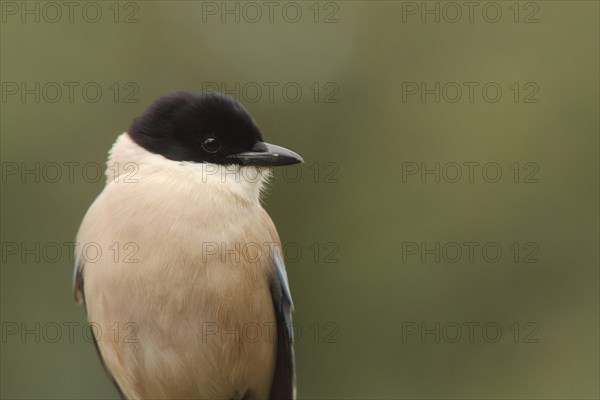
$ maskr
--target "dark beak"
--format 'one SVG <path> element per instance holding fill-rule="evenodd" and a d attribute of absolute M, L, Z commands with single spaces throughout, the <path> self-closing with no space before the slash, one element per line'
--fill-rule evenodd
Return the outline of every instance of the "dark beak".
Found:
<path fill-rule="evenodd" d="M 257 142 L 254 146 L 251 151 L 227 156 L 226 159 L 231 161 L 233 163 L 244 166 L 282 166 L 295 164 L 304 162 L 303 158 L 295 152 L 279 146 L 263 142 Z"/>

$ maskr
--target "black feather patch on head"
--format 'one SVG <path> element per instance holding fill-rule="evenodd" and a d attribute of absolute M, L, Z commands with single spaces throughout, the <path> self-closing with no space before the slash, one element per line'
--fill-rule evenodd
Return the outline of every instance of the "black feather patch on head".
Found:
<path fill-rule="evenodd" d="M 218 164 L 232 164 L 225 158 L 230 155 L 249 151 L 259 142 L 263 141 L 262 134 L 256 123 L 242 105 L 234 99 L 215 92 L 178 92 L 160 98 L 155 102 L 139 117 L 134 120 L 128 131 L 132 139 L 139 145 L 151 152 L 162 155 L 168 159 L 178 161 L 206 162 Z"/>

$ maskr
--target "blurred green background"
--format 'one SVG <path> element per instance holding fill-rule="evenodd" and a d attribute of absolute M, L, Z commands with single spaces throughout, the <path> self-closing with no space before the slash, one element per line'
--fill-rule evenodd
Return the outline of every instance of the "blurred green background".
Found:
<path fill-rule="evenodd" d="M 103 187 L 103 180 L 83 179 L 83 164 L 103 165 L 112 142 L 157 97 L 176 90 L 198 90 L 223 85 L 240 99 L 263 129 L 267 140 L 297 150 L 307 161 L 301 168 L 277 172 L 265 204 L 285 243 L 292 243 L 287 265 L 296 308 L 295 321 L 303 332 L 296 344 L 299 399 L 387 398 L 591 399 L 599 397 L 599 211 L 599 3 L 595 1 L 478 2 L 471 17 L 462 3 L 364 1 L 275 3 L 270 21 L 267 6 L 258 1 L 263 16 L 242 3 L 174 1 L 76 3 L 71 20 L 64 5 L 60 19 L 52 2 L 2 2 L 1 36 L 2 263 L 1 272 L 1 398 L 105 399 L 117 397 L 90 343 L 83 338 L 84 310 L 72 302 L 70 254 L 64 244 L 73 241 L 83 214 Z M 78 162 L 71 183 L 65 167 L 56 183 L 47 165 Z M 439 162 L 440 182 L 432 175 L 402 175 L 406 168 L 432 168 Z M 481 250 L 489 242 L 503 251 L 497 263 L 486 260 Z M 483 164 L 499 165 L 503 175 L 493 184 L 494 170 L 482 177 Z M 22 168 L 33 168 L 40 163 L 40 183 L 30 174 L 21 179 Z M 470 183 L 464 162 L 480 162 Z M 479 242 L 470 263 L 465 242 Z M 409 94 L 423 83 L 434 94 Z M 80 323 L 70 341 L 66 324 Z M 461 164 L 463 176 L 454 184 L 455 166 Z M 464 252 L 459 258 L 449 243 L 458 243 Z M 464 82 L 475 82 L 472 100 Z M 497 86 L 503 91 L 498 101 L 492 102 Z M 55 340 L 54 324 L 60 325 L 62 335 Z M 52 252 L 52 243 L 59 244 L 62 254 Z M 457 325 L 463 334 L 455 340 Z M 456 85 L 464 90 L 457 99 Z M 423 328 L 434 331 L 421 337 Z"/>

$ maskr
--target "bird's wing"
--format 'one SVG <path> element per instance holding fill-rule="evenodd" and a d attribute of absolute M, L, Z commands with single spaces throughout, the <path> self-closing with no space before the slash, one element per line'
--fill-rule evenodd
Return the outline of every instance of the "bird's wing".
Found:
<path fill-rule="evenodd" d="M 81 304 L 84 300 L 83 274 L 83 269 L 84 265 L 80 260 L 80 256 L 76 256 L 74 267 L 73 276 L 73 280 L 72 284 L 75 301 L 77 304 Z"/>
<path fill-rule="evenodd" d="M 296 390 L 294 356 L 293 345 L 293 331 L 291 314 L 293 309 L 293 305 L 283 258 L 278 249 L 275 249 L 274 260 L 276 274 L 272 277 L 271 290 L 277 323 L 277 350 L 275 370 L 274 376 L 269 398 L 276 400 L 287 400 L 294 399 Z"/>

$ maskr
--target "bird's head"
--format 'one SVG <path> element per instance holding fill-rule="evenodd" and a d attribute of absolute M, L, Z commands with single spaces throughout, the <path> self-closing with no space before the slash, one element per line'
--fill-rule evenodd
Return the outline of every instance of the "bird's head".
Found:
<path fill-rule="evenodd" d="M 262 133 L 255 122 L 243 106 L 236 100 L 218 93 L 177 92 L 160 98 L 139 117 L 134 120 L 128 132 L 131 138 L 139 145 L 149 151 L 161 155 L 170 160 L 223 165 L 253 166 L 264 167 L 289 165 L 303 162 L 302 157 L 290 150 L 264 142 Z"/>
<path fill-rule="evenodd" d="M 160 188 L 169 191 L 179 187 L 185 193 L 215 195 L 219 193 L 234 196 L 254 203 L 259 202 L 261 194 L 270 175 L 270 167 L 290 165 L 303 162 L 302 158 L 293 151 L 264 142 L 262 133 L 255 122 L 243 106 L 237 100 L 217 93 L 178 92 L 160 98 L 132 122 L 127 132 L 119 137 L 110 152 L 106 183 L 125 183 L 128 179 L 115 179 L 121 175 L 133 177 L 141 182 L 161 183 Z M 205 189 L 198 192 L 198 185 Z"/>

